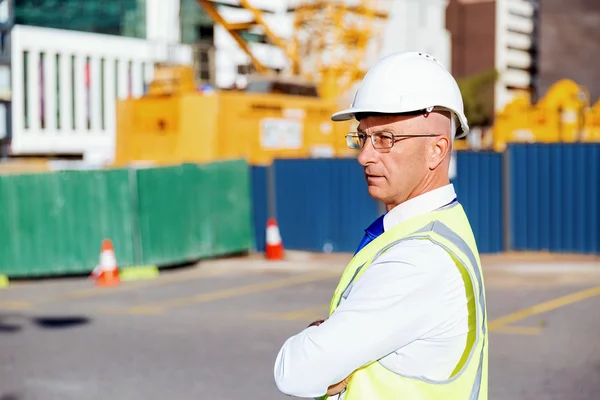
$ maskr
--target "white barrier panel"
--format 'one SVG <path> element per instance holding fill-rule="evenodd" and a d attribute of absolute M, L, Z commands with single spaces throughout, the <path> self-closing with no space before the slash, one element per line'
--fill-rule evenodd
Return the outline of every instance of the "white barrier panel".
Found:
<path fill-rule="evenodd" d="M 87 160 L 98 162 L 111 162 L 114 156 L 116 121 L 116 100 L 141 96 L 152 77 L 155 61 L 161 60 L 161 48 L 146 40 L 106 35 L 16 25 L 11 33 L 12 57 L 12 154 L 18 155 L 33 154 L 80 154 Z M 192 65 L 192 51 L 190 46 L 180 45 L 174 49 L 172 61 Z"/>

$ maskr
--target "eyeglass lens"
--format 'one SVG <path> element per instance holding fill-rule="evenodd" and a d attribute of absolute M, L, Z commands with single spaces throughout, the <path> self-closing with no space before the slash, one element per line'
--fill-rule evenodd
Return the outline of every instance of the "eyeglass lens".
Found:
<path fill-rule="evenodd" d="M 394 142 L 394 138 L 390 133 L 384 132 L 378 132 L 371 135 L 370 134 L 373 146 L 378 149 L 387 149 L 392 147 Z M 346 135 L 347 143 L 348 147 L 352 149 L 359 149 L 363 147 L 367 139 L 367 135 L 363 133 L 354 133 Z"/>

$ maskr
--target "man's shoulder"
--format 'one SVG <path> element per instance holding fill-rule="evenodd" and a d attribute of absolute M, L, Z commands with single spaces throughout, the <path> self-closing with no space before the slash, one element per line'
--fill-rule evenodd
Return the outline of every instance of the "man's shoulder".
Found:
<path fill-rule="evenodd" d="M 436 293 L 436 302 L 432 298 L 428 302 L 436 304 L 444 300 L 443 294 L 447 292 L 446 287 L 453 282 L 458 282 L 457 278 L 460 273 L 449 254 L 440 246 L 428 240 L 418 239 L 411 239 L 395 243 L 376 257 L 356 282 L 356 290 L 362 293 L 369 293 L 368 297 L 387 297 L 404 296 L 408 293 L 426 292 L 431 297 Z"/>
<path fill-rule="evenodd" d="M 388 246 L 373 260 L 373 265 L 382 264 L 380 265 L 399 264 L 408 264 L 419 267 L 425 268 L 429 270 L 443 267 L 454 263 L 451 257 L 445 249 L 439 245 L 427 239 L 415 239 L 417 238 L 399 241 Z"/>

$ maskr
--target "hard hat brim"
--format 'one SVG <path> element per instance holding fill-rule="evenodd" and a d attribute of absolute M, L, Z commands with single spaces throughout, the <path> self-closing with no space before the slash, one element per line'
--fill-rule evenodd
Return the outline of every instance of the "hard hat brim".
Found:
<path fill-rule="evenodd" d="M 391 114 L 400 115 L 404 113 L 400 112 L 386 112 L 376 111 L 372 109 L 362 108 L 354 108 L 352 107 L 335 113 L 331 115 L 331 120 L 335 122 L 341 122 L 350 120 L 355 118 L 356 114 L 363 113 L 372 113 Z M 453 113 L 458 116 L 459 123 L 458 130 L 455 134 L 454 139 L 459 139 L 467 136 L 469 131 L 469 127 L 467 122 L 465 118 L 461 115 L 457 115 L 453 110 L 443 107 L 442 107 Z M 406 114 L 410 114 L 412 112 L 406 112 Z"/>
<path fill-rule="evenodd" d="M 331 120 L 336 122 L 347 121 L 353 119 L 356 112 L 360 112 L 361 111 L 356 111 L 356 109 L 350 108 L 335 113 L 331 115 Z"/>
<path fill-rule="evenodd" d="M 331 119 L 336 122 L 349 120 L 353 118 L 356 118 L 357 114 L 368 114 L 387 115 L 385 114 L 394 115 L 400 115 L 413 116 L 425 114 L 429 111 L 427 108 L 418 108 L 414 110 L 399 111 L 395 110 L 393 111 L 368 109 L 366 108 L 351 108 L 337 112 L 332 115 Z M 431 107 L 432 110 L 435 107 Z"/>
<path fill-rule="evenodd" d="M 416 113 L 420 113 L 424 109 L 419 109 L 412 111 L 399 112 L 397 111 L 385 111 L 363 108 L 351 108 L 334 113 L 331 117 L 331 120 L 337 122 L 350 120 L 357 117 L 355 116 L 362 113 L 371 114 L 375 113 L 378 114 L 386 114 L 401 115 L 405 114 L 408 115 Z"/>

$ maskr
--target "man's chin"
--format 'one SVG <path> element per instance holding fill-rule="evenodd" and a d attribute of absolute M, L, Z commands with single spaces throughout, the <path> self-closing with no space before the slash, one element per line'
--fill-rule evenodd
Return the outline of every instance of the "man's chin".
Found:
<path fill-rule="evenodd" d="M 368 192 L 370 196 L 376 200 L 381 201 L 382 201 L 384 197 L 381 188 L 375 185 L 369 184 L 368 187 Z"/>

